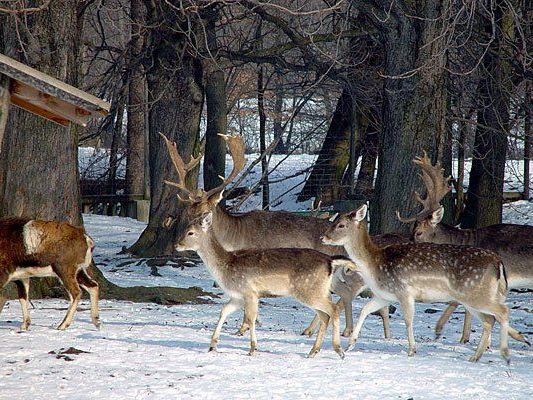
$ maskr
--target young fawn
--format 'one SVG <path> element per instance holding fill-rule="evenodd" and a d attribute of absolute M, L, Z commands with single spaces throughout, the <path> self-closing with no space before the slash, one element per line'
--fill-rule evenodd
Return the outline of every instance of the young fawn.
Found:
<path fill-rule="evenodd" d="M 374 298 L 364 306 L 349 342 L 348 350 L 355 344 L 364 321 L 368 314 L 393 302 L 399 302 L 405 319 L 409 345 L 408 355 L 413 356 L 416 352 L 413 328 L 413 319 L 415 302 L 446 302 L 455 301 L 462 304 L 483 322 L 483 332 L 475 353 L 470 360 L 478 361 L 487 348 L 495 318 L 500 325 L 500 351 L 503 358 L 509 363 L 508 334 L 508 307 L 504 304 L 507 292 L 507 285 L 504 266 L 499 256 L 492 251 L 466 246 L 420 243 L 393 245 L 382 248 L 376 247 L 369 234 L 366 220 L 367 206 L 363 205 L 355 211 L 338 218 L 334 224 L 324 235 L 323 241 L 328 244 L 344 245 L 351 259 L 357 264 L 357 269 L 374 294 Z"/>
<path fill-rule="evenodd" d="M 212 229 L 212 212 L 190 223 L 176 246 L 177 251 L 192 250 L 197 252 L 214 278 L 230 299 L 222 308 L 218 322 L 212 336 L 209 351 L 215 350 L 223 324 L 229 315 L 243 306 L 245 322 L 250 326 L 250 356 L 256 351 L 257 343 L 255 327 L 258 310 L 258 299 L 262 297 L 293 297 L 316 312 L 322 321 L 314 344 L 308 356 L 313 358 L 320 349 L 329 321 L 332 320 L 333 330 L 333 347 L 342 359 L 344 355 L 340 345 L 339 314 L 338 307 L 330 300 L 330 289 L 333 272 L 336 267 L 355 268 L 354 264 L 346 258 L 334 258 L 311 249 L 301 249 L 287 248 L 242 250 L 233 252 L 224 250 L 218 241 Z"/>

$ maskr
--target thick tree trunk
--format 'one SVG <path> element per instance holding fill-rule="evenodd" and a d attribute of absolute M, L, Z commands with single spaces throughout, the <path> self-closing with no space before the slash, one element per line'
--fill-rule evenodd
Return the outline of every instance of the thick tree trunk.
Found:
<path fill-rule="evenodd" d="M 2 145 L 0 161 L 0 217 L 19 216 L 67 221 L 78 225 L 82 223 L 81 219 L 79 181 L 77 166 L 77 135 L 75 129 L 60 126 L 17 108 L 11 107 Z M 55 1 L 44 11 L 21 18 L 17 16 L 4 17 L 5 22 L 0 27 L 4 41 L 2 52 L 54 77 L 73 85 L 78 85 L 78 52 L 80 28 L 76 11 L 76 2 L 68 1 Z M 23 40 L 25 44 L 23 52 L 19 40 Z"/>
<path fill-rule="evenodd" d="M 396 232 L 408 233 L 411 226 L 401 223 L 396 217 L 396 210 L 400 211 L 403 215 L 412 214 L 417 207 L 412 191 L 420 185 L 416 169 L 411 161 L 425 149 L 434 160 L 438 153 L 438 149 L 445 127 L 446 100 L 444 67 L 446 63 L 444 52 L 445 38 L 441 37 L 442 11 L 448 8 L 448 1 L 426 0 L 417 4 L 417 10 L 404 10 L 404 3 L 391 3 L 395 15 L 383 24 L 381 32 L 385 53 L 385 81 L 383 95 L 383 128 L 378 161 L 378 169 L 374 199 L 371 204 L 371 230 L 372 234 Z M 424 19 L 413 19 L 410 15 L 422 15 Z"/>
<path fill-rule="evenodd" d="M 334 200 L 339 198 L 341 180 L 348 164 L 349 160 L 350 135 L 352 130 L 353 106 L 352 97 L 348 89 L 344 89 L 339 99 L 323 144 L 316 162 L 311 173 L 306 182 L 302 190 L 298 195 L 297 202 L 305 201 L 313 197 L 319 197 L 323 205 L 331 204 Z"/>
<path fill-rule="evenodd" d="M 142 55 L 144 47 L 144 36 L 141 30 L 145 20 L 145 12 L 142 0 L 131 0 L 130 6 L 131 28 L 131 55 L 130 60 L 131 70 L 129 79 L 127 115 L 127 151 L 126 174 L 126 194 L 147 195 L 147 190 L 145 172 L 147 136 L 146 123 L 146 106 L 147 102 L 146 93 L 146 81 L 144 72 L 144 68 L 139 61 Z"/>
<path fill-rule="evenodd" d="M 220 185 L 225 174 L 226 147 L 225 142 L 218 134 L 227 134 L 227 115 L 226 92 L 226 84 L 224 72 L 220 68 L 215 60 L 209 58 L 204 61 L 204 69 L 206 77 L 206 88 L 207 124 L 203 176 L 204 188 L 208 190 Z M 207 22 L 207 43 L 210 50 L 210 54 L 214 55 L 218 47 L 215 26 L 217 15 L 213 14 L 211 19 Z"/>
<path fill-rule="evenodd" d="M 128 251 L 136 255 L 147 257 L 172 253 L 177 239 L 187 225 L 186 205 L 178 200 L 175 189 L 163 183 L 165 179 L 176 181 L 177 176 L 164 143 L 159 134 L 164 133 L 168 138 L 176 143 L 180 154 L 186 162 L 199 151 L 199 126 L 203 103 L 202 70 L 200 63 L 182 50 L 185 38 L 176 31 L 175 26 L 178 22 L 173 11 L 169 6 L 161 4 L 155 11 L 159 13 L 158 18 L 168 18 L 151 31 L 152 54 L 151 69 L 147 71 L 149 98 L 149 135 L 150 195 L 151 200 L 149 224 L 138 240 Z M 188 187 L 193 189 L 197 183 L 197 174 L 193 171 L 189 174 Z"/>
<path fill-rule="evenodd" d="M 533 138 L 533 95 L 532 91 L 533 89 L 531 82 L 527 82 L 526 87 L 525 103 L 524 142 L 524 189 L 523 196 L 527 201 L 530 197 L 530 188 L 531 180 L 530 176 L 531 150 L 531 142 Z"/>
<path fill-rule="evenodd" d="M 502 0 L 495 3 L 494 14 L 484 20 L 484 26 L 486 37 L 495 37 L 484 56 L 478 89 L 478 107 L 476 132 L 466 205 L 462 219 L 462 228 L 477 228 L 500 223 L 502 218 L 503 190 L 506 154 L 507 148 L 507 136 L 509 128 L 509 109 L 511 82 L 509 77 L 510 65 L 505 59 L 506 53 L 504 36 L 512 35 L 513 28 L 512 17 L 505 9 L 506 6 Z"/>

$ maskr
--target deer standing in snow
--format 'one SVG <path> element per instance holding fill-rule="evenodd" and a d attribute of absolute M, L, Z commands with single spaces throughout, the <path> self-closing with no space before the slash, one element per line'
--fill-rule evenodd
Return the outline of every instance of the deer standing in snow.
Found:
<path fill-rule="evenodd" d="M 373 242 L 369 234 L 366 220 L 367 206 L 363 205 L 355 211 L 339 217 L 323 237 L 325 243 L 344 246 L 350 257 L 355 263 L 358 271 L 374 294 L 374 298 L 363 307 L 353 333 L 349 341 L 349 349 L 355 344 L 364 321 L 368 314 L 393 302 L 399 302 L 402 309 L 407 330 L 409 346 L 408 356 L 413 356 L 416 351 L 413 329 L 413 323 L 415 302 L 447 302 L 454 301 L 462 304 L 483 322 L 483 332 L 475 353 L 470 360 L 477 361 L 485 351 L 489 341 L 491 330 L 495 320 L 500 324 L 500 354 L 509 363 L 508 331 L 512 330 L 515 335 L 522 336 L 508 326 L 509 309 L 505 304 L 507 285 L 505 269 L 500 257 L 494 252 L 469 246 L 447 245 L 440 245 L 428 243 L 415 243 L 395 245 L 379 248 Z"/>
<path fill-rule="evenodd" d="M 444 209 L 440 202 L 451 189 L 449 182 L 452 177 L 444 178 L 444 171 L 438 161 L 434 166 L 426 153 L 421 157 L 417 157 L 413 162 L 421 168 L 421 177 L 427 193 L 424 199 L 417 193 L 415 193 L 417 200 L 422 204 L 423 208 L 417 215 L 411 218 L 403 218 L 398 215 L 401 221 L 407 223 L 415 222 L 413 236 L 414 242 L 428 242 L 440 244 L 468 245 L 492 250 L 498 253 L 502 259 L 506 270 L 509 289 L 524 288 L 533 288 L 533 226 L 509 224 L 498 224 L 476 229 L 460 229 L 441 222 L 444 214 Z M 458 305 L 459 304 L 452 301 L 437 323 L 435 331 L 438 339 L 445 324 Z M 466 311 L 461 342 L 465 343 L 469 341 L 471 329 L 471 315 Z"/>
<path fill-rule="evenodd" d="M 250 329 L 250 356 L 256 351 L 257 343 L 255 328 L 258 311 L 258 300 L 262 297 L 292 297 L 314 310 L 321 320 L 321 325 L 314 344 L 308 356 L 313 358 L 320 349 L 329 321 L 332 320 L 333 332 L 333 347 L 342 359 L 344 355 L 340 345 L 339 309 L 330 299 L 330 289 L 333 272 L 336 267 L 354 269 L 354 263 L 343 257 L 335 258 L 311 249 L 301 249 L 285 248 L 230 251 L 225 250 L 216 237 L 212 228 L 212 213 L 210 212 L 203 217 L 192 222 L 177 243 L 176 251 L 192 250 L 197 252 L 214 278 L 230 299 L 223 307 L 216 328 L 213 333 L 210 345 L 210 351 L 216 349 L 221 329 L 228 315 L 244 306 L 244 318 Z"/>
<path fill-rule="evenodd" d="M 83 228 L 73 226 L 67 223 L 54 221 L 32 220 L 20 218 L 0 220 L 0 290 L 12 280 L 17 286 L 19 299 L 22 307 L 23 321 L 20 330 L 27 330 L 30 324 L 29 307 L 29 281 L 31 277 L 56 277 L 60 279 L 70 297 L 70 304 L 66 315 L 57 329 L 65 330 L 71 323 L 81 296 L 80 286 L 89 293 L 91 301 L 91 316 L 93 324 L 98 328 L 100 327 L 98 304 L 98 284 L 89 275 L 86 270 L 91 264 L 94 242 L 85 232 Z M 0 295 L 0 311 L 6 301 L 4 297 Z"/>
<path fill-rule="evenodd" d="M 329 255 L 345 255 L 344 248 L 337 246 L 331 246 L 323 244 L 320 237 L 332 223 L 328 220 L 299 215 L 281 211 L 253 211 L 239 215 L 231 215 L 220 203 L 223 197 L 224 188 L 233 181 L 246 165 L 244 140 L 240 137 L 220 135 L 226 142 L 233 161 L 233 167 L 230 174 L 219 186 L 207 191 L 201 189 L 189 190 L 186 185 L 186 174 L 200 162 L 201 155 L 185 163 L 177 151 L 176 145 L 161 134 L 165 142 L 178 177 L 178 182 L 164 181 L 169 185 L 177 188 L 186 197 L 177 196 L 180 200 L 189 204 L 188 213 L 191 221 L 212 212 L 212 228 L 220 244 L 228 251 L 234 251 L 244 249 L 291 248 L 310 248 Z M 346 327 L 342 336 L 349 336 L 353 330 L 352 300 L 354 296 L 364 291 L 366 286 L 361 278 L 356 273 L 343 281 L 341 276 L 343 272 L 341 271 L 333 277 L 332 291 L 340 296 L 346 315 Z M 385 307 L 379 311 L 383 321 L 385 337 L 390 337 L 389 324 L 389 310 Z M 302 332 L 306 335 L 312 335 L 319 321 L 317 315 L 310 326 Z M 389 235 L 382 240 L 387 241 L 406 241 L 402 236 Z M 237 333 L 241 335 L 250 328 L 244 321 Z"/>

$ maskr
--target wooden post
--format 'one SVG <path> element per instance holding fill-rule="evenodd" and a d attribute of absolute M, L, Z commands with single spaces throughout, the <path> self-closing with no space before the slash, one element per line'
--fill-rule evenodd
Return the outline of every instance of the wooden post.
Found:
<path fill-rule="evenodd" d="M 0 74 L 0 150 L 1 152 L 1 147 L 3 140 L 5 128 L 7 122 L 8 114 L 10 103 L 10 95 L 9 88 L 10 80 L 7 76 Z"/>

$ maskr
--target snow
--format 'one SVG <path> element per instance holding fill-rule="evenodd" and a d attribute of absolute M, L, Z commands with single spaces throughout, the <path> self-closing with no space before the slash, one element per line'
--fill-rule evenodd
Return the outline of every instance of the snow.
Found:
<path fill-rule="evenodd" d="M 207 353 L 209 341 L 224 299 L 214 297 L 212 303 L 168 306 L 117 301 L 100 301 L 103 328 L 99 332 L 91 325 L 88 300 L 83 300 L 71 327 L 62 333 L 55 329 L 66 311 L 67 300 L 34 300 L 35 309 L 31 310 L 32 324 L 29 332 L 18 332 L 22 314 L 18 302 L 9 301 L 0 317 L 0 399 L 226 399 L 295 399 L 320 398 L 343 399 L 443 399 L 528 399 L 533 391 L 531 375 L 533 351 L 521 343 L 510 340 L 512 363 L 508 367 L 498 354 L 498 329 L 493 333 L 492 348 L 476 365 L 467 361 L 480 334 L 480 324 L 475 322 L 474 343 L 463 345 L 458 343 L 462 326 L 462 311 L 456 312 L 446 326 L 443 339 L 434 340 L 433 329 L 444 304 L 418 304 L 414 328 L 419 352 L 412 358 L 407 357 L 407 343 L 404 324 L 399 309 L 391 317 L 392 340 L 383 340 L 381 323 L 378 317 L 369 317 L 354 349 L 342 360 L 332 351 L 330 331 L 326 336 L 322 351 L 313 359 L 305 358 L 315 339 L 299 335 L 312 318 L 312 312 L 290 299 L 266 299 L 261 301 L 260 314 L 262 325 L 257 331 L 259 351 L 254 357 L 247 356 L 249 338 L 233 336 L 240 323 L 241 311 L 231 315 L 223 330 L 217 353 Z M 96 240 L 95 260 L 108 279 L 123 286 L 143 285 L 201 286 L 204 290 L 220 295 L 220 291 L 212 287 L 213 281 L 203 264 L 191 263 L 182 269 L 172 262 L 156 269 L 161 276 L 151 276 L 152 269 L 141 260 L 116 255 L 123 245 L 132 245 L 146 224 L 127 218 L 84 215 L 87 231 Z M 530 293 L 512 293 L 509 298 L 511 326 L 533 337 L 533 300 Z M 519 221 L 524 211 L 531 213 L 531 203 L 521 202 L 505 208 L 505 220 Z M 58 354 L 69 347 L 88 352 L 77 354 Z M 358 314 L 366 299 L 355 299 L 354 314 Z"/>

